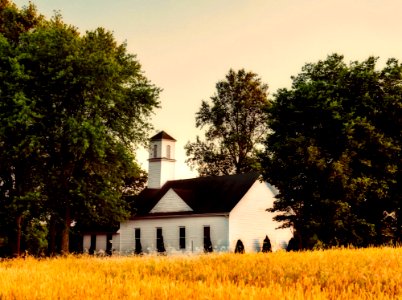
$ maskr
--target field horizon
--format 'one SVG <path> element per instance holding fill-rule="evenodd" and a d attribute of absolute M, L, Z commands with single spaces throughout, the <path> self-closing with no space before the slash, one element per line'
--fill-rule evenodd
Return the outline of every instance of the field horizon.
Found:
<path fill-rule="evenodd" d="M 95 257 L 85 255 L 38 259 L 32 257 L 0 260 L 0 299 L 228 299 L 263 299 L 268 297 L 275 299 L 387 299 L 402 298 L 402 248 L 383 247 L 360 249 L 338 249 L 298 252 L 284 252 L 249 254 L 220 254 L 169 256 L 156 256 L 148 255 L 140 257 L 130 256 Z"/>

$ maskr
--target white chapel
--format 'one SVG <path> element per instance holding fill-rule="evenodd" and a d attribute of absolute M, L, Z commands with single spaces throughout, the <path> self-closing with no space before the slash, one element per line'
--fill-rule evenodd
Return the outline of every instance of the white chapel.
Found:
<path fill-rule="evenodd" d="M 237 241 L 241 240 L 244 246 L 245 252 L 261 252 L 264 239 L 268 237 L 272 246 L 273 251 L 284 249 L 293 235 L 290 228 L 278 229 L 281 224 L 273 220 L 274 214 L 266 210 L 272 207 L 277 192 L 275 188 L 268 183 L 261 180 L 261 176 L 256 173 L 222 176 L 201 177 L 180 180 L 175 178 L 175 139 L 165 132 L 161 131 L 150 139 L 148 186 L 137 196 L 133 198 L 135 208 L 130 219 L 120 224 L 120 228 L 114 232 L 92 232 L 84 236 L 84 249 L 101 250 L 112 250 L 121 254 L 140 253 L 154 253 L 158 252 L 175 253 L 233 252 Z"/>

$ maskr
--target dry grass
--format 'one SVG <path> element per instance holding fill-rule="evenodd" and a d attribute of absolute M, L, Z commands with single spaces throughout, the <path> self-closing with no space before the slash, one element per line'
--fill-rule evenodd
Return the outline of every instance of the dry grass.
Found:
<path fill-rule="evenodd" d="M 370 249 L 343 249 L 297 253 L 249 254 L 241 255 L 227 254 L 175 257 L 126 257 L 96 258 L 85 256 L 38 260 L 31 258 L 0 261 L 0 299 L 268 299 L 389 299 L 402 298 L 402 248 L 372 248 Z"/>

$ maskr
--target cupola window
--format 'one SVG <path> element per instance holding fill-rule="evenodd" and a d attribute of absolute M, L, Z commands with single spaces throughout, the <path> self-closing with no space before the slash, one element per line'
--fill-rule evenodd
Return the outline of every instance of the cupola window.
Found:
<path fill-rule="evenodd" d="M 156 158 L 157 156 L 157 145 L 155 145 L 157 144 L 153 145 L 153 157 Z"/>
<path fill-rule="evenodd" d="M 167 145 L 166 150 L 166 156 L 169 160 L 171 157 L 171 146 L 169 145 Z"/>

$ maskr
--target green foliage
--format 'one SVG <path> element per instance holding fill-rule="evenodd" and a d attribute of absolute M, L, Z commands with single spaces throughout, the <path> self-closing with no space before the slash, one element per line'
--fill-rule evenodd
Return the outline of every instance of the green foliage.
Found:
<path fill-rule="evenodd" d="M 25 237 L 26 249 L 30 255 L 41 256 L 45 255 L 47 251 L 48 247 L 47 234 L 48 236 L 48 230 L 46 222 L 36 219 L 32 219 L 29 223 L 25 230 Z"/>
<path fill-rule="evenodd" d="M 21 10 L 16 7 L 15 4 L 8 0 L 0 0 L 0 34 L 4 36 L 8 40 L 12 43 L 18 43 L 20 35 L 34 28 L 43 21 L 43 16 L 37 14 L 36 7 L 30 2 L 27 7 L 25 7 Z"/>
<path fill-rule="evenodd" d="M 203 101 L 200 109 L 196 116 L 196 127 L 201 128 L 207 127 L 204 142 L 197 136 L 196 141 L 192 143 L 188 142 L 185 147 L 188 158 L 186 161 L 189 166 L 197 169 L 200 176 L 238 174 L 260 169 L 257 157 L 258 150 L 267 132 L 266 119 L 266 110 L 269 105 L 267 98 L 268 85 L 262 83 L 255 73 L 247 72 L 243 69 L 236 72 L 231 69 L 226 76 L 226 80 L 218 82 L 216 86 L 216 94 L 211 97 L 212 104 Z"/>
<path fill-rule="evenodd" d="M 82 225 L 89 223 L 108 224 L 122 220 L 129 215 L 129 206 L 121 195 L 136 192 L 146 177 L 135 161 L 134 151 L 137 145 L 147 143 L 147 134 L 150 128 L 149 118 L 154 108 L 159 106 L 158 97 L 160 90 L 148 81 L 134 55 L 127 53 L 126 44 L 117 44 L 112 33 L 100 28 L 82 35 L 75 28 L 64 23 L 60 15 L 56 15 L 49 21 L 38 15 L 32 4 L 20 11 L 10 1 L 0 0 L 0 15 L 9 21 L 0 24 L 0 183 L 0 213 L 18 217 L 27 211 L 37 213 L 24 216 L 28 218 L 50 216 L 64 223 L 63 248 L 67 253 L 69 227 L 72 220 Z M 28 194 L 30 201 L 25 201 Z"/>
<path fill-rule="evenodd" d="M 344 63 L 342 56 L 334 54 L 322 61 L 305 65 L 299 75 L 293 78 L 292 89 L 280 89 L 275 96 L 275 100 L 269 111 L 268 125 L 272 130 L 265 143 L 266 151 L 263 157 L 264 177 L 281 191 L 271 211 L 282 212 L 275 219 L 285 222 L 284 227 L 293 226 L 301 239 L 302 248 L 312 248 L 317 240 L 325 246 L 354 244 L 360 246 L 382 243 L 381 227 L 384 211 L 394 211 L 400 216 L 401 156 L 402 100 L 402 66 L 394 59 L 390 59 L 381 71 L 376 68 L 377 59 L 372 57 L 362 62 L 353 62 L 348 65 Z M 398 239 L 400 228 L 394 232 L 394 239 Z"/>
<path fill-rule="evenodd" d="M 46 197 L 42 192 L 42 186 L 40 176 L 41 163 L 38 159 L 39 155 L 40 142 L 35 133 L 35 120 L 41 117 L 34 109 L 34 103 L 28 99 L 21 89 L 27 76 L 20 62 L 20 52 L 17 48 L 21 37 L 35 26 L 41 23 L 42 17 L 37 15 L 35 8 L 31 5 L 19 11 L 10 1 L 0 1 L 0 50 L 0 183 L 0 232 L 6 236 L 13 253 L 18 255 L 20 249 L 21 233 L 24 216 L 34 217 L 40 215 L 39 209 Z"/>

